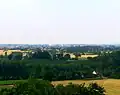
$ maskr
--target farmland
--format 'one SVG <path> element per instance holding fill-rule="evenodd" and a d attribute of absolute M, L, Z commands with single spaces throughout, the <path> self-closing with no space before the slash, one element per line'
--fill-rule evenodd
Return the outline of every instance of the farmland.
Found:
<path fill-rule="evenodd" d="M 29 50 L 28 52 L 28 50 L 24 51 L 20 50 L 0 50 L 0 55 L 5 55 L 5 52 L 8 56 L 9 55 L 14 52 L 24 53 L 27 52 L 25 53 L 33 52 Z M 80 56 L 78 56 L 78 59 L 87 59 L 89 57 L 93 58 L 99 56 L 96 54 L 80 54 Z M 71 53 L 67 52 L 69 53 L 64 53 L 63 55 L 69 54 L 71 58 L 75 58 L 76 57 L 75 54 Z"/>
<path fill-rule="evenodd" d="M 53 81 L 52 84 L 55 85 L 61 84 L 66 85 L 67 85 L 67 84 L 72 82 L 74 84 L 79 84 L 84 83 L 88 84 L 94 82 L 95 82 L 104 87 L 106 91 L 106 94 L 109 95 L 120 95 L 120 80 L 116 79 L 106 79 L 102 80 L 72 80 L 58 81 Z M 27 80 L 9 80 L 7 81 L 0 81 L 0 88 L 6 88 L 13 87 L 13 84 L 17 82 L 24 82 Z"/>
<path fill-rule="evenodd" d="M 14 50 L 8 49 L 2 51 L 1 49 L 0 54 L 4 53 L 3 54 L 0 58 L 0 88 L 9 88 L 13 87 L 16 82 L 20 82 L 23 83 L 30 77 L 32 77 L 36 79 L 40 79 L 45 80 L 52 81 L 52 84 L 56 85 L 57 84 L 63 84 L 65 85 L 71 82 L 74 84 L 80 84 L 85 82 L 87 84 L 92 82 L 96 82 L 104 87 L 108 94 L 109 95 L 118 95 L 120 87 L 118 83 L 120 78 L 119 71 L 120 73 L 120 61 L 119 59 L 120 55 L 120 51 L 115 51 L 106 53 L 105 51 L 103 52 L 74 52 L 64 51 L 60 49 L 59 52 L 54 49 L 48 50 L 39 49 L 35 48 L 37 49 L 23 49 L 19 50 L 13 49 Z M 106 78 L 106 80 L 101 80 L 99 79 L 104 79 L 102 78 Z M 97 72 L 95 73 L 92 72 Z M 71 81 L 68 80 L 73 80 Z"/>
<path fill-rule="evenodd" d="M 27 51 L 17 50 L 0 50 L 0 55 L 5 55 L 6 52 L 8 56 L 9 55 L 13 52 L 19 52 L 24 53 L 25 52 L 29 52 L 31 51 Z"/>
<path fill-rule="evenodd" d="M 103 86 L 105 88 L 107 95 L 120 95 L 120 80 L 116 79 L 106 79 L 104 80 L 71 80 L 63 81 L 59 81 L 51 82 L 55 85 L 60 84 L 64 84 L 65 85 L 71 82 L 75 84 L 88 83 L 94 82 L 98 83 L 98 84 Z"/>

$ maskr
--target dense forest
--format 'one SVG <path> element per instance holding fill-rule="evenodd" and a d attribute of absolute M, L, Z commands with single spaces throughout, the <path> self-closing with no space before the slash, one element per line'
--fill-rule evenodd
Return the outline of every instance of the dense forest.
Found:
<path fill-rule="evenodd" d="M 12 88 L 1 88 L 0 91 L 0 95 L 105 95 L 105 91 L 103 87 L 100 86 L 96 83 L 92 83 L 88 85 L 82 84 L 78 85 L 74 84 L 62 85 L 60 84 L 56 86 L 51 84 L 51 81 L 68 80 L 72 80 L 81 79 L 85 80 L 111 78 L 120 78 L 119 72 L 120 74 L 120 51 L 115 51 L 104 53 L 106 52 L 101 53 L 96 57 L 89 57 L 85 60 L 78 59 L 77 56 L 75 59 L 71 59 L 69 54 L 63 55 L 62 53 L 58 54 L 52 53 L 52 52 L 36 50 L 34 53 L 28 53 L 28 55 L 23 57 L 23 54 L 19 52 L 12 53 L 9 55 L 5 54 L 4 56 L 0 56 L 0 80 L 28 80 L 23 82 L 14 84 Z M 29 80 L 29 78 L 32 78 L 37 80 Z"/>
<path fill-rule="evenodd" d="M 120 51 L 115 51 L 115 52 L 103 54 L 98 56 L 99 57 L 92 58 L 88 58 L 88 60 L 68 60 L 59 56 L 59 60 L 53 59 L 55 60 L 51 60 L 51 56 L 46 52 L 41 54 L 41 52 L 37 52 L 30 57 L 30 59 L 25 59 L 21 60 L 20 54 L 16 53 L 14 55 L 4 56 L 4 57 L 2 56 L 0 60 L 0 80 L 26 79 L 31 76 L 35 78 L 38 78 L 46 80 L 51 80 L 49 81 L 56 80 L 70 80 L 77 79 L 96 78 L 105 78 L 103 77 L 110 78 L 120 78 L 120 74 L 119 76 L 120 70 Z M 97 73 L 97 75 L 95 75 L 91 72 L 96 71 Z"/>

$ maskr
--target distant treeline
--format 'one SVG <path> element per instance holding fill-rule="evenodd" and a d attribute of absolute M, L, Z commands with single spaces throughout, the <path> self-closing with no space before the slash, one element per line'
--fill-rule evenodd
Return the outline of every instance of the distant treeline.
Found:
<path fill-rule="evenodd" d="M 102 51 L 115 51 L 120 50 L 120 47 L 116 47 L 111 45 L 111 46 L 108 47 L 104 46 L 76 46 L 75 47 L 73 46 L 64 48 L 69 52 L 89 52 L 98 53 Z"/>

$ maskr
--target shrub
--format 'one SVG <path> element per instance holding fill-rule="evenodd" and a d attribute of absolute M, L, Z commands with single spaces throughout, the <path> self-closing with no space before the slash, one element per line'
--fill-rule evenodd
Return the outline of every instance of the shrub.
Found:
<path fill-rule="evenodd" d="M 18 83 L 11 89 L 1 89 L 0 94 L 1 95 L 105 95 L 104 92 L 105 92 L 104 88 L 95 83 L 92 83 L 88 86 L 86 86 L 84 82 L 84 84 L 73 84 L 71 83 L 65 86 L 61 85 L 63 84 L 56 85 L 58 86 L 53 86 L 49 81 L 39 80 L 29 79 L 31 80 L 29 80 L 25 82 Z"/>

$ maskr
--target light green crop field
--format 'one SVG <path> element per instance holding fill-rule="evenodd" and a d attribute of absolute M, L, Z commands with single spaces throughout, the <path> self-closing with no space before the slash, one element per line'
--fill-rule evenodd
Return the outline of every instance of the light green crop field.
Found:
<path fill-rule="evenodd" d="M 27 80 L 7 80 L 5 81 L 0 81 L 0 88 L 9 88 L 13 87 L 14 84 L 18 82 L 25 82 Z"/>
<path fill-rule="evenodd" d="M 7 80 L 3 81 L 0 81 L 0 85 L 11 85 L 16 83 L 17 82 L 24 82 L 26 80 Z"/>

